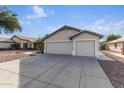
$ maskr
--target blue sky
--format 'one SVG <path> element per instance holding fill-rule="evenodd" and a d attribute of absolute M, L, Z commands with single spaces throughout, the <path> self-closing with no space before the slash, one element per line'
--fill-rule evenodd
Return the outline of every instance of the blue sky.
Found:
<path fill-rule="evenodd" d="M 17 33 L 13 33 L 16 34 L 28 36 L 41 37 L 52 32 L 58 28 L 66 24 L 67 25 L 73 26 L 78 28 L 91 30 L 92 31 L 106 35 L 110 34 L 111 33 L 119 34 L 123 35 L 124 33 L 124 6 L 88 6 L 84 5 L 80 6 L 76 5 L 72 6 L 73 5 L 63 6 L 53 6 L 55 5 L 47 6 L 44 5 L 40 6 L 33 6 L 26 5 L 28 6 L 15 5 L 17 6 L 11 5 L 13 6 L 7 6 L 9 9 L 17 13 L 18 17 L 23 29 L 22 32 Z M 14 34 L 8 35 L 2 34 L 1 36 L 9 37 L 13 35 Z"/>

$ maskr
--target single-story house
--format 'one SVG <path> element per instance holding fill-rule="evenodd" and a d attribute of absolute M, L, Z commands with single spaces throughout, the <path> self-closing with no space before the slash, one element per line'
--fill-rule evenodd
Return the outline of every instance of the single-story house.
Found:
<path fill-rule="evenodd" d="M 122 52 L 122 50 L 124 42 L 124 38 L 120 38 L 109 42 L 105 44 L 109 50 L 117 52 Z"/>
<path fill-rule="evenodd" d="M 12 37 L 10 38 L 17 43 L 18 45 L 19 43 L 19 48 L 24 49 L 32 49 L 36 47 L 34 43 L 36 40 L 36 38 L 24 36 L 16 35 L 15 35 Z"/>
<path fill-rule="evenodd" d="M 0 49 L 9 49 L 11 45 L 11 44 L 16 43 L 14 41 L 8 38 L 6 38 L 0 37 Z"/>
<path fill-rule="evenodd" d="M 34 42 L 38 39 L 35 38 L 26 36 L 23 36 L 15 35 L 10 38 L 0 38 L 0 49 L 9 49 L 10 48 L 12 44 L 18 44 L 19 45 L 19 49 L 32 49 L 36 48 L 36 46 Z"/>
<path fill-rule="evenodd" d="M 65 25 L 65 26 L 62 27 L 58 29 L 54 32 L 48 35 L 44 38 L 44 53 L 53 54 L 64 54 L 78 56 L 87 56 L 98 57 L 99 55 L 99 41 L 103 36 L 100 34 L 86 30 L 82 30 L 77 28 Z"/>

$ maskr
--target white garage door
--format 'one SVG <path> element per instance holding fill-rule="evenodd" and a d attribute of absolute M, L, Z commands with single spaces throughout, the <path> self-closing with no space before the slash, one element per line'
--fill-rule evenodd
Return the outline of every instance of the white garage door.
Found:
<path fill-rule="evenodd" d="M 93 40 L 87 40 L 83 41 L 76 41 L 75 45 L 76 44 L 75 46 L 76 48 L 75 52 L 76 50 L 76 55 L 81 56 L 95 56 L 95 41 Z"/>
<path fill-rule="evenodd" d="M 14 44 L 12 43 L 0 43 L 0 49 L 5 49 L 10 48 L 11 44 Z"/>
<path fill-rule="evenodd" d="M 72 43 L 70 42 L 47 42 L 46 45 L 46 53 L 59 54 L 71 54 L 72 48 Z"/>

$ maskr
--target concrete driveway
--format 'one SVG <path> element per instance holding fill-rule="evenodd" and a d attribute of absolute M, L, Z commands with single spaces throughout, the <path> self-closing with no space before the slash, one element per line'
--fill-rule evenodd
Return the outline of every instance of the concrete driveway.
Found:
<path fill-rule="evenodd" d="M 39 55 L 28 58 L 21 60 L 17 60 L 10 62 L 0 63 L 0 87 L 16 87 L 35 88 L 88 88 L 95 88 L 93 87 L 99 88 L 97 87 L 104 88 L 109 88 L 113 87 L 102 69 L 98 63 L 97 62 L 95 58 L 85 57 L 79 57 L 60 55 L 44 55 L 39 54 Z"/>

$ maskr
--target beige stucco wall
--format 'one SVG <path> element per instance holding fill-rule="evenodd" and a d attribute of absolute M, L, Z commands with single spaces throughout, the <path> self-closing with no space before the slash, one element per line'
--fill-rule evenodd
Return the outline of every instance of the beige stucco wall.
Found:
<path fill-rule="evenodd" d="M 121 52 L 121 48 L 123 47 L 123 43 L 117 43 L 117 48 L 114 47 L 114 44 L 109 44 L 107 45 L 111 51 Z"/>
<path fill-rule="evenodd" d="M 78 40 L 82 40 L 85 39 L 83 40 L 88 39 L 91 40 L 89 39 L 94 40 L 95 40 L 95 56 L 98 57 L 99 55 L 99 38 L 100 40 L 99 36 L 98 36 L 88 33 L 85 32 L 73 38 L 73 40 L 76 40 L 74 41 Z M 74 52 L 74 49 L 73 50 Z"/>
<path fill-rule="evenodd" d="M 89 33 L 85 33 L 85 32 L 73 38 L 74 40 L 83 39 L 94 39 L 98 41 L 99 41 L 99 37 L 95 35 Z"/>
<path fill-rule="evenodd" d="M 73 43 L 72 46 L 71 48 L 70 46 L 70 52 L 73 54 L 75 50 L 74 49 L 74 41 L 77 40 L 81 40 L 86 39 L 95 40 L 95 55 L 96 57 L 99 56 L 99 36 L 94 35 L 89 33 L 83 33 L 73 38 L 73 40 L 71 40 L 68 38 L 80 32 L 73 30 L 62 30 L 64 31 L 60 31 L 49 37 L 50 38 L 45 39 L 45 43 L 44 46 L 45 44 L 44 48 L 44 52 L 46 53 L 47 47 L 46 48 L 46 43 L 51 42 L 57 42 L 55 41 L 61 42 L 62 41 L 67 42 L 69 40 Z M 53 48 L 58 49 L 56 47 Z"/>
<path fill-rule="evenodd" d="M 22 42 L 27 43 L 29 41 L 19 39 L 18 37 L 13 37 L 12 39 L 17 42 L 19 43 Z"/>
<path fill-rule="evenodd" d="M 50 38 L 45 39 L 45 41 L 56 41 L 69 40 L 69 36 L 70 37 L 80 32 L 73 30 L 63 30 L 61 31 L 60 31 L 49 37 Z"/>
<path fill-rule="evenodd" d="M 64 43 L 69 42 L 70 42 L 70 43 L 72 46 L 69 47 L 70 53 L 71 53 L 73 49 L 72 49 L 73 47 L 72 41 L 68 38 L 80 32 L 73 30 L 69 30 L 65 29 L 65 30 L 58 31 L 58 32 L 46 39 L 45 38 L 45 42 L 56 42 L 56 41 L 61 42 L 66 42 Z M 47 46 L 46 48 L 46 43 L 44 45 L 44 50 L 45 54 L 46 52 L 47 48 L 46 50 Z M 56 47 L 55 48 L 56 50 Z"/>

